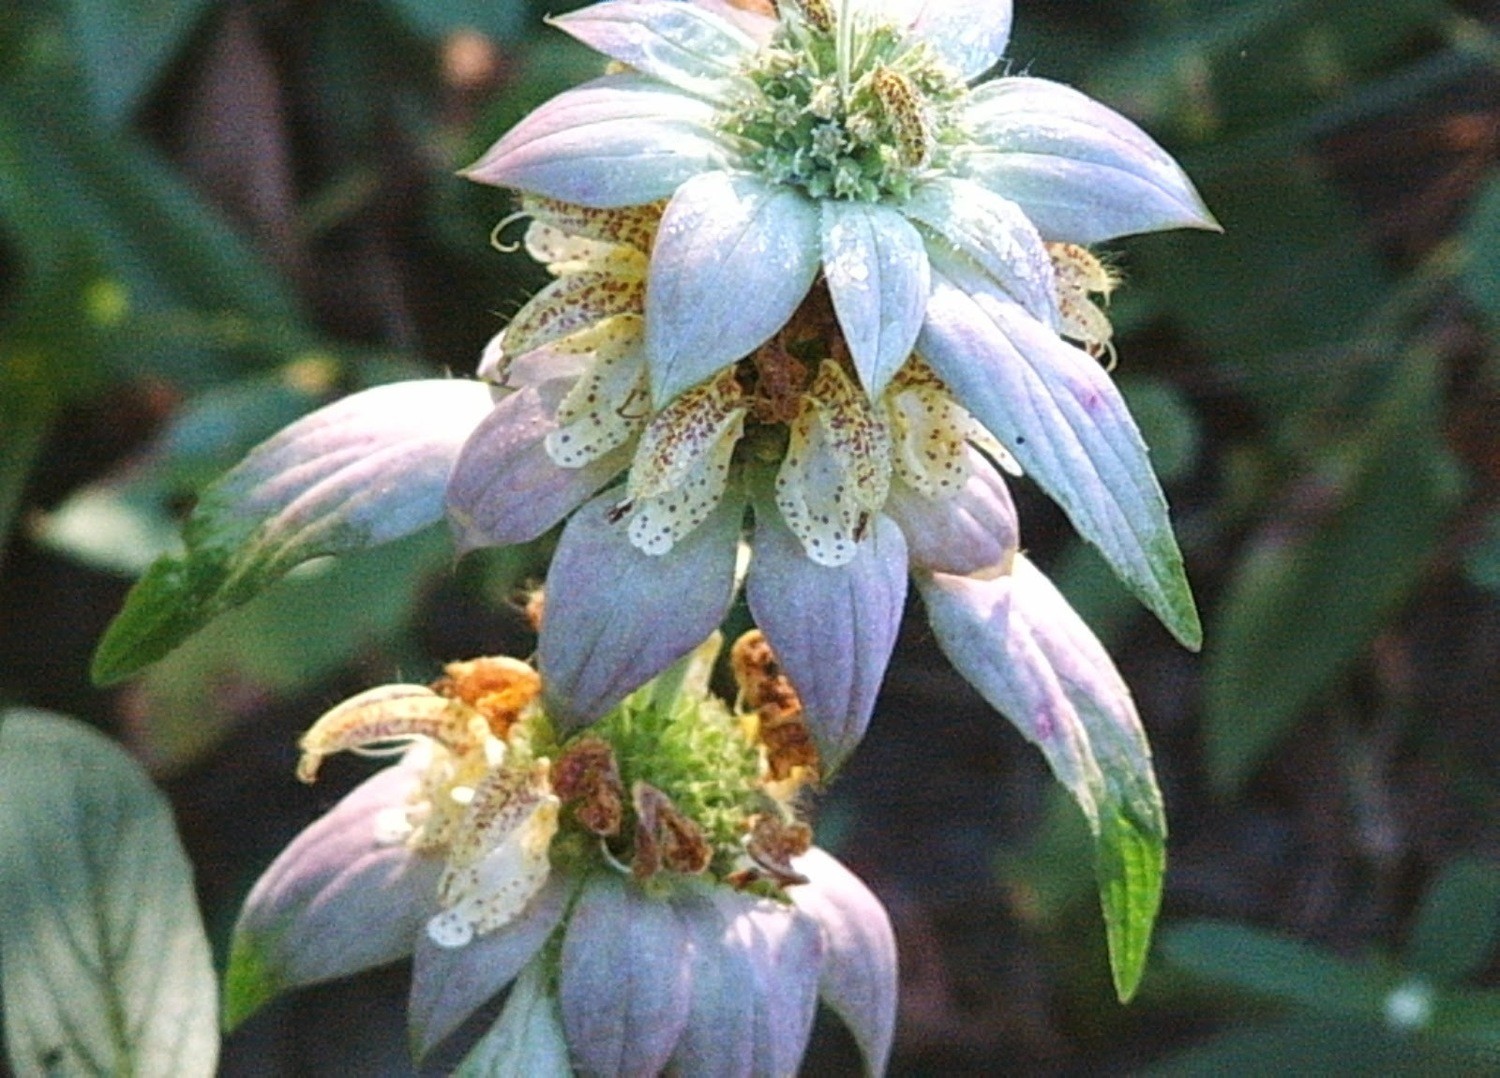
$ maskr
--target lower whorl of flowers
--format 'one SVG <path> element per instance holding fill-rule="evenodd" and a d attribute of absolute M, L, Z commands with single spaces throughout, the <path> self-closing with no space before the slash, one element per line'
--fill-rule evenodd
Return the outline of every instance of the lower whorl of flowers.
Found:
<path fill-rule="evenodd" d="M 818 778 L 819 758 L 802 719 L 800 702 L 760 633 L 752 631 L 734 645 L 730 665 L 740 689 L 734 708 L 708 694 L 708 675 L 720 648 L 717 634 L 660 683 L 647 684 L 591 728 L 559 739 L 541 706 L 541 682 L 534 669 L 516 659 L 488 657 L 450 664 L 433 685 L 387 685 L 356 696 L 325 714 L 303 737 L 299 777 L 312 782 L 324 757 L 336 752 L 405 752 L 416 777 L 405 803 L 388 812 L 379 825 L 382 838 L 444 861 L 428 935 L 441 946 L 460 946 L 517 918 L 555 870 L 580 871 L 603 865 L 628 874 L 648 887 L 670 889 L 680 877 L 706 877 L 771 896 L 803 880 L 790 863 L 811 847 L 812 831 L 798 816 L 798 795 Z"/>

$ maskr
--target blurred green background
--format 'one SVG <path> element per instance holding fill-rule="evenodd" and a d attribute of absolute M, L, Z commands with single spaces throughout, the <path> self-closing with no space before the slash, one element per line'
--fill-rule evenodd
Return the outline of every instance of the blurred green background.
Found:
<path fill-rule="evenodd" d="M 1021 0 L 1010 69 L 1074 83 L 1139 121 L 1184 161 L 1227 234 L 1168 234 L 1112 244 L 1120 379 L 1154 451 L 1209 630 L 1203 655 L 1185 655 L 1128 599 L 1034 489 L 1019 490 L 1026 547 L 1053 573 L 1117 655 L 1154 740 L 1173 833 L 1159 951 L 1135 1005 L 1112 1002 L 1085 834 L 1035 755 L 944 666 L 919 616 L 906 628 L 871 735 L 822 808 L 820 839 L 863 874 L 892 910 L 902 944 L 903 1000 L 895 1073 L 1430 1074 L 1500 1071 L 1500 277 L 1500 3 L 1415 0 Z M 90 688 L 88 654 L 134 576 L 172 543 L 193 491 L 278 427 L 346 391 L 415 374 L 471 372 L 482 345 L 543 275 L 487 241 L 508 200 L 453 176 L 530 106 L 598 70 L 598 60 L 541 22 L 571 4 L 491 0 L 9 0 L 0 10 L 0 703 L 65 710 L 115 735 L 152 767 L 172 797 L 218 946 L 249 883 L 281 845 L 369 769 L 350 761 L 309 792 L 291 777 L 298 732 L 341 696 L 471 654 L 530 650 L 514 589 L 546 564 L 539 550 L 455 560 L 435 534 L 296 575 L 122 689 Z M 226 1074 L 407 1074 L 401 969 L 304 994 L 264 1013 L 227 1041 Z M 807 1073 L 847 1073 L 852 1049 L 831 1022 L 819 1027 Z"/>

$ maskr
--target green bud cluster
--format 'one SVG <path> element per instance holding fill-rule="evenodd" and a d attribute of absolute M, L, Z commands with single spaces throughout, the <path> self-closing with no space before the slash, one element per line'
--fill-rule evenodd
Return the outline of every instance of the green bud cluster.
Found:
<path fill-rule="evenodd" d="M 747 142 L 746 158 L 772 183 L 799 186 L 812 197 L 877 202 L 884 198 L 905 199 L 922 173 L 942 165 L 948 150 L 959 138 L 948 118 L 966 90 L 962 81 L 923 44 L 907 45 L 893 27 L 856 27 L 854 52 L 847 72 L 839 72 L 836 27 L 818 28 L 784 5 L 782 24 L 775 39 L 752 59 L 744 73 L 752 89 L 722 116 L 722 130 Z"/>
<path fill-rule="evenodd" d="M 670 672 L 633 694 L 585 733 L 606 741 L 613 749 L 623 788 L 628 792 L 635 782 L 645 782 L 668 796 L 676 807 L 700 827 L 719 857 L 739 853 L 748 817 L 767 808 L 767 796 L 762 788 L 760 753 L 739 718 L 705 688 L 691 684 L 699 680 L 696 670 L 680 681 Z M 704 656 L 692 656 L 687 663 L 696 667 Z"/>

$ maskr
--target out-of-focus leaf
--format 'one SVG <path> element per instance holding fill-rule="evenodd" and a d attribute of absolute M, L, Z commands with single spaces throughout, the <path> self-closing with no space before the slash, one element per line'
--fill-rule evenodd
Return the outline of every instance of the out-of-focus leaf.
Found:
<path fill-rule="evenodd" d="M 0 446 L 0 556 L 27 477 L 60 407 L 100 388 L 105 379 L 89 360 L 107 334 L 119 327 L 118 297 L 107 280 L 100 279 L 93 261 L 72 249 L 56 250 L 44 264 L 35 267 L 0 314 Z M 0 121 L 0 161 L 4 161 L 6 133 Z M 6 196 L 0 193 L 0 216 L 4 215 Z"/>
<path fill-rule="evenodd" d="M 256 445 L 310 411 L 327 394 L 339 372 L 339 362 L 329 356 L 311 352 L 273 372 L 261 373 L 227 384 L 212 387 L 186 401 L 173 416 L 151 449 L 155 481 L 163 487 L 181 490 L 197 490 L 224 472 Z"/>
<path fill-rule="evenodd" d="M 1436 374 L 1428 357 L 1413 355 L 1405 359 L 1363 430 L 1358 432 L 1343 474 L 1334 479 L 1336 504 L 1319 526 L 1307 534 L 1291 533 L 1266 540 L 1243 561 L 1219 610 L 1207 663 L 1204 730 L 1210 779 L 1223 794 L 1237 789 L 1306 707 L 1369 642 L 1422 575 L 1460 490 L 1459 473 L 1440 436 Z"/>
<path fill-rule="evenodd" d="M 1386 73 L 1415 35 L 1444 17 L 1438 0 L 1243 0 L 1230 4 L 1206 1 L 1144 7 L 1136 45 L 1107 50 L 1083 75 L 1088 91 L 1159 127 L 1167 121 L 1200 134 L 1276 133 L 1278 127 L 1359 94 L 1371 75 Z"/>
<path fill-rule="evenodd" d="M 132 461 L 121 473 L 73 492 L 60 506 L 40 518 L 32 534 L 38 541 L 97 568 L 137 578 L 158 558 L 181 550 L 176 504 L 226 470 L 256 444 L 309 411 L 331 387 L 339 368 L 332 356 L 311 355 L 277 370 L 204 391 L 181 407 L 142 458 Z"/>
<path fill-rule="evenodd" d="M 1486 1074 L 1494 1070 L 1496 1062 L 1500 1060 L 1500 990 L 1489 989 L 1437 993 L 1437 1006 L 1429 1027 L 1433 1034 L 1456 1044 L 1475 1045 L 1479 1050 L 1475 1058 L 1487 1061 Z"/>
<path fill-rule="evenodd" d="M 1160 944 L 1163 959 L 1175 966 L 1213 984 L 1277 1002 L 1301 1006 L 1323 1014 L 1380 1018 L 1388 984 L 1386 978 L 1288 937 L 1252 927 L 1225 922 L 1197 921 L 1174 925 L 1162 933 Z"/>
<path fill-rule="evenodd" d="M 52 422 L 54 411 L 50 396 L 33 387 L 10 369 L 9 364 L 19 361 L 0 351 L 0 380 L 0 560 L 3 558 L 11 521 L 18 505 L 23 486 Z"/>
<path fill-rule="evenodd" d="M 399 543 L 306 566 L 253 601 L 213 622 L 150 670 L 133 692 L 131 712 L 139 717 L 131 729 L 132 747 L 158 771 L 170 772 L 187 765 L 218 743 L 243 712 L 236 705 L 294 692 L 357 658 L 361 652 L 392 639 L 409 618 L 425 579 L 442 571 L 452 557 L 451 546 L 439 531 L 430 530 Z"/>
<path fill-rule="evenodd" d="M 131 591 L 123 611 L 108 628 L 95 656 L 92 675 L 102 683 L 117 681 L 158 660 L 215 617 L 252 598 L 297 565 L 316 556 L 352 552 L 403 537 L 443 519 L 445 486 L 454 460 L 467 435 L 491 408 L 491 392 L 484 383 L 434 379 L 385 385 L 345 398 L 297 422 L 251 452 L 242 462 L 206 490 L 184 529 L 186 554 L 157 561 Z"/>
<path fill-rule="evenodd" d="M 169 807 L 135 763 L 110 741 L 74 721 L 39 712 L 16 710 L 0 713 L 0 959 L 9 1061 L 17 1074 L 68 1074 L 213 1075 L 218 1051 L 216 986 L 207 942 L 197 910 L 190 867 L 178 841 Z"/>
<path fill-rule="evenodd" d="M 41 517 L 32 534 L 41 543 L 94 567 L 132 577 L 144 572 L 151 562 L 181 546 L 175 522 L 146 491 L 118 484 L 99 483 L 78 490 L 54 510 Z"/>
<path fill-rule="evenodd" d="M 1155 303 L 1186 329 L 1273 415 L 1291 414 L 1326 399 L 1315 390 L 1334 382 L 1340 372 L 1325 353 L 1354 340 L 1386 293 L 1385 276 L 1351 214 L 1314 175 L 1310 166 L 1279 154 L 1204 179 L 1203 196 L 1225 227 L 1223 237 L 1174 233 L 1135 240 L 1132 283 L 1150 289 Z"/>
<path fill-rule="evenodd" d="M 1466 1052 L 1424 1040 L 1385 1031 L 1366 1023 L 1299 1018 L 1283 1022 L 1237 1028 L 1139 1073 L 1150 1078 L 1219 1078 L 1230 1075 L 1246 1078 L 1274 1078 L 1285 1075 L 1360 1075 L 1384 1078 L 1430 1078 L 1435 1075 L 1474 1075 L 1493 1072 L 1493 1057 L 1488 1060 L 1478 1052 Z"/>
<path fill-rule="evenodd" d="M 122 125 L 208 5 L 208 0 L 65 0 L 70 39 L 78 51 L 78 68 L 83 74 L 95 108 L 106 127 Z"/>
<path fill-rule="evenodd" d="M 498 3 L 493 0 L 391 0 L 391 4 L 418 30 L 433 37 L 463 30 L 473 30 L 495 38 L 511 38 L 531 15 L 527 5 L 514 2 Z"/>
<path fill-rule="evenodd" d="M 1496 172 L 1485 184 L 1475 202 L 1462 232 L 1465 251 L 1463 282 L 1472 300 L 1486 316 L 1494 333 L 1500 334 L 1500 172 Z"/>
<path fill-rule="evenodd" d="M 1197 418 L 1181 392 L 1171 383 L 1158 378 L 1137 376 L 1119 379 L 1119 387 L 1140 429 L 1143 439 L 1150 450 L 1152 465 L 1163 485 L 1185 476 L 1197 463 L 1200 451 L 1201 429 Z"/>
<path fill-rule="evenodd" d="M 48 273 L 65 257 L 86 259 L 111 289 L 116 321 L 123 324 L 106 349 L 92 349 L 76 359 L 135 376 L 146 370 L 189 385 L 208 383 L 218 371 L 204 359 L 206 346 L 222 352 L 253 347 L 265 352 L 290 352 L 306 346 L 308 338 L 296 308 L 280 280 L 218 215 L 211 211 L 150 149 L 127 133 L 101 134 L 76 96 L 66 90 L 32 88 L 0 97 L 0 160 L 6 163 L 1 205 L 30 271 Z"/>
<path fill-rule="evenodd" d="M 1466 577 L 1475 586 L 1500 594 L 1500 512 L 1491 512 L 1485 519 L 1482 531 L 1478 536 L 1464 551 L 1463 566 Z"/>
<path fill-rule="evenodd" d="M 1457 982 L 1484 969 L 1500 937 L 1500 867 L 1489 861 L 1464 857 L 1445 865 L 1427 891 L 1406 949 L 1407 965 L 1442 982 Z"/>
<path fill-rule="evenodd" d="M 1023 848 L 1003 850 L 996 858 L 996 874 L 1008 891 L 1016 917 L 1030 927 L 1053 928 L 1065 921 L 1075 907 L 1094 898 L 1096 879 L 1090 856 L 1093 840 L 1086 823 L 1070 797 L 1058 786 L 1047 790 L 1045 816 L 1028 843 Z"/>

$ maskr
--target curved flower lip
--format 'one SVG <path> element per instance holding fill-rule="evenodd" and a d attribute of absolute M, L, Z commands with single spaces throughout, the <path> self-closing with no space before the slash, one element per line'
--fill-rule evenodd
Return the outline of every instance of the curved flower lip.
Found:
<path fill-rule="evenodd" d="M 666 554 L 648 556 L 632 546 L 623 529 L 606 519 L 620 493 L 609 489 L 577 512 L 565 528 L 546 581 L 547 608 L 538 649 L 549 714 L 563 731 L 596 720 L 633 690 L 677 661 L 722 623 L 733 599 L 735 566 L 746 494 L 730 491 L 707 522 Z M 835 569 L 811 563 L 766 496 L 756 498 L 756 523 L 746 587 L 748 605 L 802 699 L 805 718 L 828 772 L 837 768 L 865 733 L 899 627 L 907 588 L 908 540 L 892 518 L 877 515 L 853 562 Z M 990 573 L 1004 570 L 1014 552 L 1014 512 L 999 476 L 986 463 L 963 493 L 939 502 L 908 495 L 901 509 L 910 529 L 920 534 L 918 564 Z M 608 581 L 609 606 L 600 606 L 601 581 Z"/>
<path fill-rule="evenodd" d="M 413 748 L 400 761 L 368 778 L 292 841 L 264 873 L 247 898 L 235 930 L 228 977 L 227 1024 L 232 1025 L 279 992 L 349 975 L 415 955 L 409 1017 L 413 1044 L 419 1055 L 431 1050 L 514 977 L 544 945 L 562 919 L 579 880 L 557 871 L 515 919 L 462 947 L 444 948 L 431 941 L 426 925 L 439 910 L 439 884 L 445 858 L 416 851 L 400 841 L 382 838 L 388 814 L 404 810 L 426 767 L 426 753 Z"/>
<path fill-rule="evenodd" d="M 541 949 L 562 921 L 581 881 L 574 876 L 558 870 L 519 918 L 458 948 L 443 947 L 433 942 L 424 931 L 416 936 L 409 1010 L 410 1037 L 415 1056 L 422 1058 L 456 1030 L 483 1005 L 511 982 Z"/>
<path fill-rule="evenodd" d="M 556 428 L 555 413 L 572 380 L 558 377 L 538 385 L 528 385 L 510 394 L 479 424 L 458 455 L 447 485 L 448 514 L 459 554 L 483 547 L 527 542 L 541 536 L 630 464 L 630 452 L 623 446 L 576 470 L 558 468 L 546 451 L 545 437 Z"/>
<path fill-rule="evenodd" d="M 502 402 L 466 445 L 450 481 L 450 505 L 465 549 L 532 539 L 571 513 L 546 579 L 548 602 L 539 647 L 549 713 L 564 731 L 594 721 L 641 684 L 663 671 L 721 625 L 734 596 L 737 552 L 750 493 L 733 483 L 709 519 L 666 554 L 648 555 L 633 546 L 623 525 L 609 519 L 624 495 L 618 486 L 594 493 L 629 462 L 625 452 L 600 459 L 597 470 L 560 468 L 541 445 L 554 426 L 543 404 L 565 392 L 565 380 L 524 387 Z M 899 486 L 850 565 L 831 569 L 810 562 L 766 490 L 757 494 L 755 531 L 746 589 L 750 607 L 798 689 L 825 766 L 835 769 L 859 741 L 868 723 L 900 623 L 908 563 L 917 568 L 988 575 L 1006 571 L 1018 541 L 1014 508 L 995 466 L 971 449 L 969 482 L 950 498 L 928 499 Z"/>

